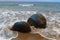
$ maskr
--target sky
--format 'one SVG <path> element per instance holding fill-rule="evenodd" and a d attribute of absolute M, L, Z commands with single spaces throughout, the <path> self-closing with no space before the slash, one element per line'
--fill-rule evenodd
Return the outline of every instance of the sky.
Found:
<path fill-rule="evenodd" d="M 28 2 L 60 2 L 60 0 L 0 0 L 1 1 L 17 1 Z"/>

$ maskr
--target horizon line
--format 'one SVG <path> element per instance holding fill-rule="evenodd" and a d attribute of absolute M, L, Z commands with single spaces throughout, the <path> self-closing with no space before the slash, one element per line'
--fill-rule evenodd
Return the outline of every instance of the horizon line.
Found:
<path fill-rule="evenodd" d="M 1 2 L 45 2 L 43 1 L 0 1 Z M 58 1 L 58 3 L 59 3 L 59 2 Z"/>

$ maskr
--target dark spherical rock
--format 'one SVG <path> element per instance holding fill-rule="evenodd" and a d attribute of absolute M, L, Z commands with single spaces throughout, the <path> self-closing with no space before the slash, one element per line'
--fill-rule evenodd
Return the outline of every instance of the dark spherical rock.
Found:
<path fill-rule="evenodd" d="M 23 22 L 16 22 L 13 26 L 11 30 L 16 31 L 18 31 L 22 33 L 29 33 L 31 31 L 30 26 L 28 23 L 21 21 Z"/>
<path fill-rule="evenodd" d="M 35 28 L 42 28 L 42 29 L 46 28 L 46 21 L 45 17 L 41 14 L 35 14 L 31 16 L 27 21 L 27 24 L 28 22 L 31 26 L 35 26 Z"/>

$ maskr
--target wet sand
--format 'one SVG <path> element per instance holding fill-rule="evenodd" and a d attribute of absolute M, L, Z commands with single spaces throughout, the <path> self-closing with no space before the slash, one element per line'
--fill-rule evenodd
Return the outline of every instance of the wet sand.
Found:
<path fill-rule="evenodd" d="M 18 38 L 20 38 L 22 40 L 49 40 L 44 38 L 40 35 L 38 34 L 36 34 L 26 33 L 22 33 L 18 32 Z"/>

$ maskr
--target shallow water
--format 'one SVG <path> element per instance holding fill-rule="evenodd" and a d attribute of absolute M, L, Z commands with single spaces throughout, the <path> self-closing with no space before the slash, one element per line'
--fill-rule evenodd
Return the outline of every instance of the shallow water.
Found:
<path fill-rule="evenodd" d="M 33 3 L 28 3 L 27 1 L 27 3 L 13 2 L 9 3 L 11 2 L 0 2 L 0 31 L 3 30 L 5 33 L 6 29 L 5 31 L 2 29 L 6 27 L 6 25 L 10 24 L 8 25 L 12 26 L 15 22 L 20 21 L 27 21 L 28 18 L 32 15 L 38 13 L 36 12 L 40 13 L 45 16 L 45 17 L 47 21 L 47 28 L 42 32 L 38 31 L 34 31 L 37 32 L 41 35 L 45 37 L 46 37 L 50 38 L 51 37 L 47 37 L 50 35 L 47 36 L 47 32 L 50 33 L 54 34 L 54 33 L 58 33 L 56 34 L 59 35 L 60 35 L 60 30 L 59 32 L 60 28 L 60 3 L 39 3 L 41 2 L 35 3 L 37 2 Z M 33 4 L 33 6 L 21 6 L 24 5 L 26 4 Z M 52 39 L 54 39 L 56 38 L 51 36 Z M 59 37 L 55 39 L 57 40 L 58 39 L 59 40 L 60 38 Z M 3 33 L 3 35 L 6 35 L 4 33 Z M 19 4 L 23 4 L 21 5 Z M 46 32 L 46 36 L 45 34 Z M 8 34 L 9 34 L 9 33 L 8 32 Z M 12 32 L 12 34 L 13 34 L 13 33 Z M 43 35 L 43 33 L 44 33 L 44 34 Z M 7 35 L 7 37 L 8 37 L 8 36 Z M 55 36 L 56 36 L 56 35 L 55 35 Z M 4 36 L 3 36 L 3 37 L 4 37 Z"/>
<path fill-rule="evenodd" d="M 47 32 L 50 33 L 54 34 L 54 33 L 57 33 L 58 36 L 60 33 L 59 29 L 60 29 L 60 18 L 59 17 L 60 17 L 60 12 L 59 11 L 57 12 L 57 11 L 43 11 L 43 12 L 38 12 L 38 11 L 12 11 L 12 10 L 5 10 L 3 11 L 2 9 L 0 12 L 2 13 L 0 13 L 0 28 L 2 30 L 1 27 L 5 27 L 4 25 L 8 25 L 9 24 L 9 25 L 13 25 L 15 22 L 17 22 L 17 21 L 27 21 L 27 20 L 32 15 L 37 13 L 41 13 L 42 15 L 44 15 L 47 21 L 47 27 L 46 30 L 42 32 L 42 33 L 44 32 L 44 34 L 41 34 L 41 32 L 38 33 L 42 35 L 47 37 L 50 38 L 50 37 L 46 36 Z M 53 29 L 57 32 L 54 32 Z M 54 37 L 51 37 L 52 38 L 54 39 Z M 45 34 L 45 31 L 46 31 L 46 34 Z M 55 35 L 55 36 L 57 36 Z M 50 29 L 51 28 L 51 29 Z M 49 30 L 50 30 L 50 31 Z M 51 31 L 52 30 L 52 31 Z M 57 30 L 57 31 L 56 30 Z M 53 33 L 52 32 L 53 32 Z"/>

